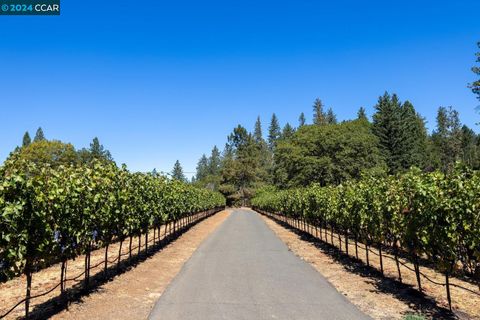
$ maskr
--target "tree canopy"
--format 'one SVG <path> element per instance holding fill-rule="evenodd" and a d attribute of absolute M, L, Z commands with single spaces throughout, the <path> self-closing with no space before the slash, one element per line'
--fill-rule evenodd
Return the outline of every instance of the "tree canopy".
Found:
<path fill-rule="evenodd" d="M 299 113 L 297 128 L 286 122 L 281 123 L 274 112 L 264 140 L 260 116 L 256 119 L 252 134 L 243 126 L 239 124 L 228 137 L 228 141 L 221 155 L 215 157 L 219 170 L 207 170 L 209 160 L 204 154 L 197 165 L 197 183 L 204 186 L 213 185 L 227 197 L 229 204 L 243 204 L 256 191 L 270 188 L 277 189 L 308 186 L 313 183 L 324 185 L 338 185 L 350 180 L 359 180 L 363 175 L 384 176 L 415 170 L 426 172 L 440 170 L 447 175 L 459 162 L 473 169 L 480 169 L 480 136 L 467 126 L 460 122 L 458 112 L 452 107 L 438 107 L 435 131 L 428 133 L 425 120 L 410 100 L 401 101 L 397 95 L 386 92 L 377 99 L 370 121 L 365 107 L 360 107 L 354 120 L 338 119 L 332 108 L 327 108 L 318 97 L 313 102 L 313 124 L 307 126 L 304 112 Z M 469 85 L 480 100 L 480 78 Z M 480 66 L 471 68 L 476 75 L 480 77 Z M 476 52 L 477 63 L 480 63 L 480 52 Z"/>
<path fill-rule="evenodd" d="M 187 180 L 187 179 L 183 172 L 183 169 L 178 159 L 176 161 L 173 168 L 171 173 L 172 179 L 184 182 L 188 181 Z"/>
<path fill-rule="evenodd" d="M 31 144 L 31 138 L 28 131 L 26 131 L 23 137 L 22 142 L 22 147 L 25 147 Z"/>
<path fill-rule="evenodd" d="M 336 185 L 351 180 L 357 180 L 365 174 L 381 176 L 406 171 L 413 167 L 426 171 L 440 170 L 447 172 L 453 168 L 456 162 L 460 161 L 474 169 L 480 168 L 480 138 L 473 130 L 460 123 L 457 111 L 451 107 L 438 109 L 437 126 L 431 135 L 427 131 L 424 118 L 418 113 L 410 101 L 401 102 L 396 94 L 383 93 L 375 104 L 372 124 L 368 118 L 364 107 L 359 109 L 355 120 L 338 121 L 332 108 L 324 112 L 322 103 L 318 98 L 314 103 L 314 124 L 310 125 L 305 124 L 305 115 L 301 113 L 299 119 L 299 125 L 296 129 L 288 122 L 281 128 L 279 120 L 273 113 L 268 132 L 268 142 L 263 139 L 260 117 L 256 119 L 252 133 L 240 124 L 232 130 L 222 154 L 215 146 L 210 157 L 202 155 L 197 166 L 196 184 L 222 192 L 226 197 L 229 204 L 245 204 L 257 190 L 270 186 L 278 188 L 302 187 L 315 183 L 322 185 Z"/>
<path fill-rule="evenodd" d="M 348 179 L 359 178 L 362 172 L 370 170 L 380 170 L 385 166 L 377 145 L 379 140 L 372 132 L 369 124 L 361 120 L 355 120 L 336 125 L 312 126 L 305 126 L 301 128 L 287 141 L 282 141 L 278 144 L 275 156 L 275 182 L 281 187 L 305 186 L 315 182 L 324 185 L 332 183 L 337 184 Z"/>
<path fill-rule="evenodd" d="M 36 132 L 34 139 L 34 142 L 37 142 L 46 140 L 43 130 L 41 127 L 39 127 Z"/>
<path fill-rule="evenodd" d="M 414 106 L 408 101 L 402 104 L 396 94 L 391 95 L 386 92 L 383 96 L 380 96 L 375 107 L 376 112 L 373 116 L 373 131 L 379 140 L 379 147 L 388 167 L 389 173 L 396 173 L 400 171 L 405 170 L 413 166 L 424 167 L 426 146 L 426 140 L 427 134 L 423 118 L 416 112 Z"/>
<path fill-rule="evenodd" d="M 279 123 L 276 115 L 273 112 L 269 128 L 268 141 L 268 143 L 271 151 L 272 150 L 276 147 L 276 143 L 281 134 L 281 131 Z"/>
<path fill-rule="evenodd" d="M 74 147 L 72 144 L 63 142 L 56 140 L 49 141 L 45 140 L 40 140 L 25 146 L 12 153 L 9 157 L 10 160 L 18 160 L 16 161 L 6 161 L 9 165 L 20 166 L 24 163 L 27 162 L 35 164 L 39 168 L 48 165 L 54 168 L 63 165 L 73 165 L 78 163 L 78 157 Z"/>
<path fill-rule="evenodd" d="M 473 66 L 472 69 L 473 73 L 478 77 L 477 80 L 476 80 L 469 85 L 469 86 L 474 94 L 477 95 L 477 99 L 480 100 L 480 65 L 476 66 Z M 475 55 L 476 57 L 476 62 L 480 64 L 480 52 L 479 50 Z M 480 42 L 480 41 L 476 43 L 480 51 Z"/>

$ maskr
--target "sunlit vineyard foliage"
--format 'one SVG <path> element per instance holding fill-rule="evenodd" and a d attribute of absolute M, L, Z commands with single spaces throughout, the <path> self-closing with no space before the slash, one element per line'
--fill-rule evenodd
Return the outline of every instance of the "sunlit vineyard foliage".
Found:
<path fill-rule="evenodd" d="M 415 262 L 419 257 L 431 260 L 439 270 L 448 274 L 461 269 L 470 276 L 480 279 L 480 172 L 458 168 L 447 174 L 438 172 L 426 173 L 413 169 L 404 174 L 386 177 L 365 177 L 358 181 L 351 181 L 335 186 L 322 187 L 315 185 L 303 188 L 284 190 L 267 190 L 260 192 L 252 201 L 254 207 L 273 213 L 277 213 L 289 217 L 304 220 L 313 225 L 334 230 L 348 238 L 375 246 L 389 245 L 397 255 L 400 250 L 412 257 Z"/>
<path fill-rule="evenodd" d="M 31 162 L 20 160 L 6 162 L 0 170 L 0 278 L 4 280 L 23 273 L 27 274 L 49 264 L 72 258 L 85 252 L 91 245 L 104 246 L 115 240 L 122 240 L 133 235 L 137 236 L 168 221 L 174 221 L 188 214 L 221 206 L 225 203 L 224 197 L 218 193 L 198 188 L 176 180 L 170 180 L 157 174 L 131 173 L 125 167 L 119 168 L 111 162 L 94 161 L 88 164 L 67 166 L 61 165 L 53 167 L 46 165 L 39 166 Z"/>

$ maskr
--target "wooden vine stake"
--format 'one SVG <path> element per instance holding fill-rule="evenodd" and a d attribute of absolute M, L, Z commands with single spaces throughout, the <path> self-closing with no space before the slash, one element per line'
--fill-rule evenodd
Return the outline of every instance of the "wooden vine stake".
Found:
<path fill-rule="evenodd" d="M 402 277 L 401 273 L 399 260 L 398 255 L 398 246 L 396 240 L 394 240 L 394 256 L 397 268 L 399 282 L 402 283 Z"/>
<path fill-rule="evenodd" d="M 449 272 L 448 270 L 445 274 L 446 284 L 447 300 L 448 300 L 449 310 L 452 311 L 452 305 L 450 289 L 449 280 Z"/>

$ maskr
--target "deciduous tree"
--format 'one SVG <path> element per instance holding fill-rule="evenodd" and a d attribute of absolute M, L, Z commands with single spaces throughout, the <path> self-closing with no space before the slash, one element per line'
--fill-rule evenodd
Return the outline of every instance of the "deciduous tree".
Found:
<path fill-rule="evenodd" d="M 310 125 L 298 129 L 290 139 L 279 141 L 275 154 L 275 183 L 280 187 L 290 187 L 305 186 L 315 182 L 322 185 L 337 184 L 345 180 L 359 178 L 362 172 L 374 170 L 384 171 L 384 163 L 377 147 L 378 139 L 371 131 L 370 125 L 366 121 L 355 120 L 336 125 L 324 126 Z"/>

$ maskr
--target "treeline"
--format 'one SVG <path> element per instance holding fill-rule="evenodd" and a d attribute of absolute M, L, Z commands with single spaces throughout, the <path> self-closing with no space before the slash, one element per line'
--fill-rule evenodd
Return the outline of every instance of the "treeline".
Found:
<path fill-rule="evenodd" d="M 295 127 L 287 123 L 282 129 L 275 114 L 272 115 L 266 139 L 263 134 L 261 121 L 258 117 L 252 133 L 242 126 L 237 126 L 229 136 L 223 152 L 215 146 L 210 155 L 203 155 L 198 163 L 195 183 L 221 192 L 229 199 L 229 203 L 242 203 L 252 195 L 255 190 L 265 185 L 273 185 L 280 188 L 300 187 L 315 183 L 322 185 L 338 184 L 351 179 L 359 179 L 364 173 L 393 174 L 403 172 L 414 166 L 426 172 L 438 170 L 446 173 L 453 168 L 456 162 L 461 162 L 474 169 L 480 168 L 480 137 L 470 128 L 460 122 L 458 112 L 451 107 L 439 107 L 437 114 L 436 129 L 429 135 L 423 118 L 409 101 L 401 102 L 397 96 L 386 93 L 379 98 L 371 121 L 367 116 L 363 107 L 359 110 L 356 119 L 347 121 L 338 122 L 331 108 L 326 111 L 320 99 L 315 100 L 313 107 L 313 124 L 307 124 L 303 112 L 299 117 L 299 124 Z"/>
<path fill-rule="evenodd" d="M 10 155 L 9 158 L 20 158 L 41 165 L 47 163 L 54 165 L 62 164 L 67 165 L 86 164 L 94 160 L 106 162 L 114 162 L 113 158 L 110 152 L 102 145 L 97 137 L 93 138 L 89 148 L 84 148 L 77 150 L 71 143 L 67 143 L 57 140 L 48 140 L 45 136 L 43 129 L 40 126 L 37 130 L 33 140 L 28 131 L 23 135 L 22 145 L 17 147 Z"/>
<path fill-rule="evenodd" d="M 438 108 L 435 128 L 430 134 L 427 130 L 425 120 L 417 111 L 410 101 L 402 102 L 396 94 L 386 93 L 379 97 L 371 119 L 367 115 L 364 108 L 360 108 L 355 119 L 339 122 L 332 108 L 326 108 L 320 99 L 316 99 L 313 104 L 313 122 L 307 125 L 305 114 L 300 113 L 296 127 L 287 122 L 282 128 L 276 115 L 272 115 L 266 134 L 263 133 L 262 121 L 258 117 L 252 133 L 239 124 L 228 137 L 223 153 L 215 146 L 209 156 L 203 155 L 198 163 L 195 183 L 222 192 L 227 198 L 230 204 L 246 203 L 257 188 L 267 185 L 273 185 L 279 188 L 287 188 L 305 186 L 315 183 L 322 185 L 339 184 L 350 179 L 359 179 L 362 174 L 375 173 L 380 175 L 395 174 L 405 171 L 414 166 L 425 172 L 438 171 L 447 172 L 460 162 L 473 169 L 480 169 L 480 136 L 467 126 L 461 124 L 458 112 L 451 106 Z M 480 101 L 480 79 L 468 85 Z M 473 67 L 472 71 L 479 77 L 480 67 Z M 480 53 L 476 53 L 478 63 L 480 61 Z"/>
<path fill-rule="evenodd" d="M 66 165 L 72 165 L 87 164 L 95 160 L 107 163 L 115 163 L 114 159 L 111 154 L 100 142 L 98 137 L 94 137 L 88 148 L 77 149 L 70 143 L 66 143 L 56 139 L 51 140 L 47 139 L 42 128 L 40 126 L 32 140 L 28 131 L 24 133 L 21 146 L 17 146 L 9 156 L 9 158 L 23 159 L 41 165 L 48 163 L 51 165 L 56 166 L 61 164 Z M 188 183 L 188 181 L 178 160 L 174 164 L 171 173 L 165 173 L 173 179 Z M 156 169 L 152 169 L 152 173 L 157 173 Z"/>

